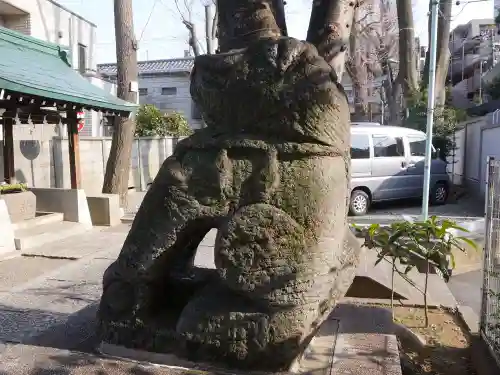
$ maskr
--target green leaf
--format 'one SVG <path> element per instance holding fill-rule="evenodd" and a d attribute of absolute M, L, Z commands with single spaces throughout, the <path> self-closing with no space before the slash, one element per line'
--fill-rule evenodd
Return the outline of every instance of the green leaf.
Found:
<path fill-rule="evenodd" d="M 455 237 L 455 239 L 463 242 L 467 244 L 476 250 L 478 250 L 478 246 L 477 243 L 469 238 L 461 236 L 457 237 Z"/>

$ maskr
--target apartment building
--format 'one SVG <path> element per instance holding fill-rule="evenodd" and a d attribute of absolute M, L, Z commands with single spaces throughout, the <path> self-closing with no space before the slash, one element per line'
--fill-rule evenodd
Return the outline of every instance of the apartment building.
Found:
<path fill-rule="evenodd" d="M 452 99 L 455 106 L 463 108 L 468 108 L 475 105 L 474 100 L 479 97 L 487 100 L 484 94 L 484 77 L 496 64 L 500 56 L 500 37 L 497 32 L 493 19 L 474 19 L 465 24 L 457 26 L 450 34 L 450 40 L 449 45 L 451 57 L 449 69 L 448 73 L 449 79 L 452 84 Z"/>
<path fill-rule="evenodd" d="M 85 77 L 92 83 L 110 93 L 116 94 L 116 87 L 99 79 L 96 75 L 95 44 L 96 40 L 96 25 L 90 21 L 52 0 L 0 0 L 0 26 L 44 41 L 60 45 L 69 52 L 71 66 Z M 105 132 L 105 121 L 102 115 L 93 111 L 85 111 L 85 125 L 81 132 L 82 136 L 102 136 Z"/>

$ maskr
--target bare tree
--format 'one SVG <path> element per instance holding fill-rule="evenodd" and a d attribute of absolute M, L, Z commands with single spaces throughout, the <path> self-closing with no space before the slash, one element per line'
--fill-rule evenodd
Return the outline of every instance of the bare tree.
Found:
<path fill-rule="evenodd" d="M 200 49 L 200 43 L 198 39 L 195 25 L 192 18 L 193 8 L 196 0 L 182 0 L 182 6 L 181 4 L 181 0 L 174 0 L 175 5 L 184 25 L 187 29 L 189 33 L 188 43 L 193 52 L 194 56 L 198 56 L 201 54 Z"/>
<path fill-rule="evenodd" d="M 384 77 L 382 86 L 379 92 L 381 99 L 388 109 L 388 121 L 394 124 L 399 124 L 400 120 L 400 111 L 402 87 L 401 82 L 405 80 L 405 75 L 409 70 L 401 70 L 401 62 L 397 61 L 399 56 L 399 45 L 398 41 L 400 37 L 398 30 L 398 23 L 396 19 L 396 11 L 389 0 L 380 0 L 380 27 L 374 35 L 375 41 L 374 43 L 377 47 L 376 51 L 378 64 L 377 68 L 380 70 L 382 76 Z"/>
<path fill-rule="evenodd" d="M 436 105 L 441 106 L 445 105 L 446 95 L 446 81 L 448 72 L 450 55 L 449 46 L 450 24 L 451 20 L 452 0 L 443 0 L 439 2 L 438 25 L 438 32 L 436 50 L 436 84 L 435 88 L 436 100 Z M 426 56 L 423 79 L 423 84 L 427 87 L 429 80 L 429 65 L 430 51 L 428 51 Z M 430 33 L 430 16 L 429 19 L 428 31 L 429 35 L 429 41 L 431 40 Z M 437 0 L 430 0 L 429 7 L 431 10 L 432 2 Z"/>
<path fill-rule="evenodd" d="M 399 82 L 402 86 L 403 95 L 406 101 L 410 100 L 414 94 L 418 89 L 418 77 L 416 56 L 415 39 L 414 24 L 412 4 L 411 0 L 397 0 L 397 15 L 399 30 Z"/>
<path fill-rule="evenodd" d="M 131 84 L 138 81 L 137 54 L 138 47 L 134 32 L 132 4 L 132 0 L 114 0 L 114 14 L 116 45 L 117 65 L 117 94 L 119 98 L 133 103 L 137 103 L 137 92 L 131 90 Z M 135 120 L 121 117 L 115 121 L 115 126 L 113 134 L 109 157 L 107 162 L 102 192 L 105 193 L 112 193 L 120 195 L 120 202 L 122 207 L 126 206 L 131 155 L 135 129 Z"/>
<path fill-rule="evenodd" d="M 345 70 L 351 81 L 354 100 L 354 114 L 351 118 L 356 121 L 365 121 L 369 120 L 369 104 L 370 88 L 373 84 L 373 78 L 368 66 L 370 62 L 370 56 L 372 48 L 372 44 L 369 37 L 376 27 L 378 22 L 376 14 L 376 8 L 374 11 L 372 2 L 364 1 L 355 8 L 354 15 L 354 20 L 349 40 L 348 52 L 345 64 Z"/>
<path fill-rule="evenodd" d="M 399 116 L 399 96 L 401 92 L 398 82 L 398 29 L 395 6 L 390 0 L 376 0 L 371 3 L 361 4 L 357 11 L 356 20 L 350 38 L 349 55 L 346 61 L 346 70 L 353 84 L 355 111 L 354 120 L 363 120 L 372 119 L 371 103 L 378 96 L 381 103 L 381 114 L 385 117 L 386 107 L 388 107 L 389 121 L 396 123 Z M 382 82 L 380 88 L 376 81 Z M 361 18 L 358 13 L 363 14 Z"/>
<path fill-rule="evenodd" d="M 194 56 L 198 56 L 202 53 L 201 44 L 197 36 L 196 25 L 193 19 L 193 7 L 201 0 L 174 0 L 174 3 L 184 25 L 188 31 L 189 35 L 188 43 L 193 52 Z M 205 51 L 208 53 L 213 53 L 213 43 L 217 38 L 217 25 L 218 13 L 216 1 L 217 0 L 201 1 L 201 3 L 205 8 L 205 36 L 206 42 Z M 215 11 L 212 17 L 212 6 L 215 6 Z"/>

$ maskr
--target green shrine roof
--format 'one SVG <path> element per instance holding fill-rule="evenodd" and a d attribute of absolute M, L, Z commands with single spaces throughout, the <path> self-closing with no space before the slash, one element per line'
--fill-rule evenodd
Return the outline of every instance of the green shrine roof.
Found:
<path fill-rule="evenodd" d="M 55 101 L 76 105 L 80 107 L 107 112 L 118 112 L 123 115 L 127 115 L 136 109 L 137 105 L 120 99 L 94 85 L 72 68 L 68 60 L 68 53 L 61 47 L 55 44 L 49 43 L 0 27 L 0 90 L 8 91 Z"/>

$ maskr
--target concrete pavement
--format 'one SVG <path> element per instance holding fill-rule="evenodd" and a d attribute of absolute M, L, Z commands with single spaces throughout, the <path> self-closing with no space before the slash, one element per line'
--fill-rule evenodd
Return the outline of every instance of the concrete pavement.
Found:
<path fill-rule="evenodd" d="M 75 355 L 64 351 L 71 350 L 92 353 L 99 343 L 95 335 L 95 315 L 101 292 L 101 281 L 103 273 L 110 263 L 116 259 L 130 227 L 130 224 L 123 224 L 116 227 L 106 229 L 96 228 L 82 236 L 76 236 L 62 243 L 46 244 L 35 251 L 40 255 L 55 252 L 60 259 L 48 259 L 41 257 L 10 259 L 0 263 L 0 272 L 5 271 L 0 280 L 0 365 L 0 375 L 29 373 L 20 371 L 21 366 L 34 366 L 32 356 L 39 350 L 39 357 L 55 365 L 58 361 L 49 361 L 50 357 L 75 357 Z M 195 264 L 202 267 L 214 268 L 212 247 L 215 236 L 214 229 L 203 240 L 196 255 Z M 95 356 L 84 354 L 81 360 L 96 364 Z M 165 372 L 149 372 L 153 374 L 175 374 L 175 372 Z M 84 372 L 67 372 L 67 374 L 86 373 Z M 432 300 L 439 300 L 439 296 L 433 296 Z M 63 374 L 55 371 L 46 373 Z M 99 372 L 87 372 L 91 374 Z"/>

